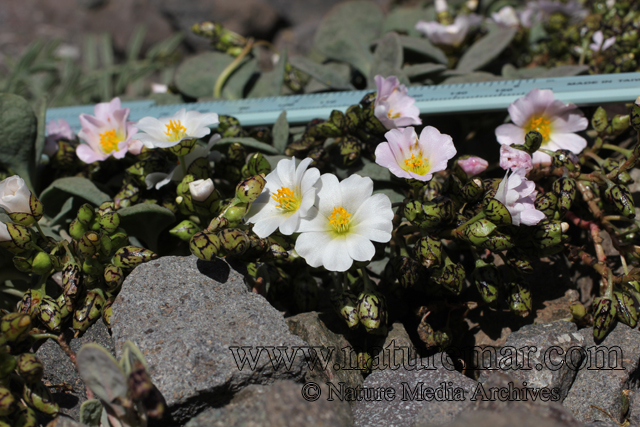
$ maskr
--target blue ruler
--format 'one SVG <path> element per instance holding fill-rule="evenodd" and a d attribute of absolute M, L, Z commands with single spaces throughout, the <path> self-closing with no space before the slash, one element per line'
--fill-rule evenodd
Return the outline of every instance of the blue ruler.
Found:
<path fill-rule="evenodd" d="M 620 73 L 622 74 L 594 75 L 518 80 L 511 80 L 428 86 L 409 86 L 408 94 L 416 99 L 416 104 L 423 115 L 506 110 L 508 105 L 534 88 L 553 90 L 555 98 L 567 103 L 574 103 L 578 105 L 597 105 L 610 103 L 633 102 L 640 94 L 640 73 Z M 260 98 L 167 105 L 157 105 L 152 101 L 123 102 L 123 106 L 131 109 L 129 120 L 137 121 L 146 116 L 159 117 L 171 116 L 181 108 L 207 113 L 212 112 L 237 117 L 243 126 L 266 125 L 273 124 L 281 113 L 286 110 L 288 121 L 292 123 L 305 123 L 316 118 L 328 118 L 332 110 L 344 111 L 350 106 L 359 102 L 370 90 L 361 90 Z M 80 129 L 79 113 L 93 114 L 94 105 L 48 109 L 46 120 L 65 119 L 76 130 Z"/>

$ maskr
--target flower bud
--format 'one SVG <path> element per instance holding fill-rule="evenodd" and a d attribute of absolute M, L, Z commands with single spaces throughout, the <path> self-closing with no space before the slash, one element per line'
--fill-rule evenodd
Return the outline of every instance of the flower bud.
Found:
<path fill-rule="evenodd" d="M 522 317 L 527 317 L 532 309 L 532 302 L 530 290 L 523 284 L 512 282 L 506 284 L 507 292 L 507 302 L 511 310 L 516 314 Z"/>
<path fill-rule="evenodd" d="M 224 217 L 219 217 L 221 216 L 214 218 L 213 218 L 207 228 L 208 231 L 218 231 L 229 226 L 229 221 Z"/>
<path fill-rule="evenodd" d="M 39 307 L 43 297 L 42 291 L 35 289 L 28 289 L 23 295 L 22 299 L 18 304 L 18 312 L 20 313 L 29 315 L 31 319 L 35 319 L 38 313 L 38 307 Z"/>
<path fill-rule="evenodd" d="M 230 144 L 228 148 L 227 155 L 227 160 L 233 164 L 238 165 L 242 165 L 246 159 L 247 155 L 246 151 L 243 145 L 237 142 L 233 142 L 235 143 Z"/>
<path fill-rule="evenodd" d="M 640 105 L 638 104 L 638 100 L 636 100 L 636 103 L 632 105 L 630 117 L 630 121 L 631 125 L 636 131 L 636 132 L 640 132 Z"/>
<path fill-rule="evenodd" d="M 579 170 L 579 160 L 577 156 L 569 150 L 561 149 L 554 152 L 552 159 L 552 163 L 554 167 L 558 168 L 565 167 L 571 172 Z"/>
<path fill-rule="evenodd" d="M 501 277 L 498 269 L 492 264 L 488 264 L 480 260 L 476 263 L 476 267 L 473 274 L 474 282 L 482 298 L 486 303 L 491 304 L 497 299 L 501 282 Z"/>
<path fill-rule="evenodd" d="M 575 181 L 573 178 L 563 177 L 558 179 L 553 183 L 552 190 L 557 197 L 558 201 L 558 210 L 562 218 L 571 207 L 576 196 L 577 190 L 577 186 Z"/>
<path fill-rule="evenodd" d="M 22 178 L 17 175 L 7 178 L 0 182 L 0 207 L 4 209 L 14 223 L 20 224 L 26 226 L 30 225 L 38 221 L 43 215 L 43 206 L 39 199 L 33 195 Z"/>
<path fill-rule="evenodd" d="M 28 273 L 32 272 L 32 264 L 35 257 L 34 253 L 27 253 L 22 255 L 29 255 L 27 256 L 14 256 L 12 259 L 13 263 L 17 270 L 23 272 Z"/>
<path fill-rule="evenodd" d="M 107 233 L 111 233 L 115 232 L 118 228 L 120 224 L 120 215 L 116 212 L 108 212 L 99 217 L 98 221 L 102 229 Z"/>
<path fill-rule="evenodd" d="M 170 152 L 179 157 L 185 156 L 191 153 L 195 148 L 197 144 L 197 138 L 192 138 L 188 139 L 181 140 L 178 144 L 171 147 L 164 148 L 165 150 Z"/>
<path fill-rule="evenodd" d="M 140 196 L 140 189 L 132 183 L 126 183 L 121 189 L 113 198 L 114 209 L 118 209 L 132 206 L 134 204 L 137 202 Z M 99 215 L 102 216 L 103 214 Z"/>
<path fill-rule="evenodd" d="M 32 353 L 23 353 L 18 356 L 17 361 L 17 370 L 19 375 L 28 383 L 35 383 L 41 380 L 43 376 L 44 372 L 44 367 L 41 361 Z"/>
<path fill-rule="evenodd" d="M 52 268 L 52 261 L 50 256 L 45 252 L 40 251 L 34 257 L 32 265 L 32 269 L 33 273 L 40 275 L 49 273 Z"/>
<path fill-rule="evenodd" d="M 546 193 L 538 193 L 536 197 L 534 204 L 535 209 L 540 211 L 544 213 L 547 219 L 553 219 L 556 210 L 557 204 L 557 196 L 552 192 L 548 192 Z"/>
<path fill-rule="evenodd" d="M 582 304 L 578 302 L 574 302 L 569 305 L 569 306 L 572 316 L 573 319 L 579 321 L 583 319 L 586 315 L 586 309 L 583 304 Z"/>
<path fill-rule="evenodd" d="M 150 250 L 133 246 L 126 246 L 117 250 L 113 257 L 113 264 L 124 269 L 131 269 L 141 264 L 158 258 L 158 255 L 154 252 Z"/>
<path fill-rule="evenodd" d="M 633 219 L 635 216 L 635 208 L 632 196 L 627 187 L 619 184 L 615 184 L 605 190 L 604 194 L 607 201 L 614 207 L 615 211 L 628 218 Z"/>
<path fill-rule="evenodd" d="M 594 113 L 593 118 L 592 116 L 591 124 L 594 130 L 595 130 L 599 133 L 603 133 L 606 129 L 608 125 L 608 119 L 606 110 L 602 107 L 598 107 Z"/>
<path fill-rule="evenodd" d="M 370 333 L 377 328 L 386 326 L 387 316 L 387 312 L 385 299 L 383 295 L 377 292 L 362 292 L 358 297 L 356 304 L 360 323 L 365 327 L 366 331 Z"/>
<path fill-rule="evenodd" d="M 249 176 L 252 176 L 264 174 L 265 176 L 271 172 L 271 167 L 267 159 L 260 153 L 254 153 L 250 158 L 247 164 L 247 169 Z"/>
<path fill-rule="evenodd" d="M 525 136 L 524 146 L 523 148 L 531 155 L 539 149 L 540 149 L 543 139 L 542 135 L 538 132 L 533 130 L 528 132 Z"/>
<path fill-rule="evenodd" d="M 512 217 L 508 209 L 503 203 L 492 197 L 487 199 L 486 196 L 483 200 L 483 210 L 485 214 L 486 219 L 497 225 L 508 225 L 512 224 Z"/>
<path fill-rule="evenodd" d="M 193 200 L 199 202 L 203 202 L 213 193 L 214 189 L 214 185 L 212 180 L 209 178 L 207 179 L 199 179 L 188 183 L 189 191 Z"/>
<path fill-rule="evenodd" d="M 359 323 L 357 297 L 350 292 L 346 291 L 333 300 L 332 301 L 334 307 L 338 313 L 345 321 L 350 329 L 353 329 L 357 327 Z"/>
<path fill-rule="evenodd" d="M 59 331 L 62 320 L 60 309 L 55 299 L 49 296 L 42 296 L 42 300 L 38 308 L 38 318 L 46 328 L 52 331 Z"/>
<path fill-rule="evenodd" d="M 638 315 L 637 311 L 635 307 L 635 303 L 630 295 L 624 292 L 614 292 L 613 295 L 614 297 L 613 301 L 615 302 L 617 319 L 623 323 L 633 328 L 637 325 L 638 319 Z"/>
<path fill-rule="evenodd" d="M 430 236 L 420 238 L 415 244 L 414 252 L 416 260 L 422 264 L 426 268 L 439 267 L 441 263 L 442 245 L 441 241 Z"/>
<path fill-rule="evenodd" d="M 85 297 L 78 306 L 73 316 L 73 328 L 75 331 L 84 332 L 100 317 L 105 303 L 105 299 L 104 292 L 99 288 L 88 290 Z"/>
<path fill-rule="evenodd" d="M 105 282 L 106 287 L 109 292 L 113 292 L 117 290 L 122 284 L 124 280 L 124 273 L 121 268 L 111 264 L 109 264 L 104 268 L 104 272 L 103 274 Z"/>
<path fill-rule="evenodd" d="M 2 380 L 8 376 L 8 375 L 12 374 L 15 369 L 17 365 L 16 358 L 12 355 L 4 351 L 5 350 L 0 350 L 0 380 Z"/>
<path fill-rule="evenodd" d="M 114 233 L 110 234 L 109 237 L 111 241 L 111 251 L 117 250 L 124 246 L 126 246 L 129 242 L 127 232 L 122 229 L 120 229 Z"/>
<path fill-rule="evenodd" d="M 31 328 L 31 319 L 29 315 L 21 313 L 11 313 L 4 316 L 0 319 L 0 332 L 5 339 L 10 342 L 18 342 L 27 337 L 27 333 Z"/>
<path fill-rule="evenodd" d="M 611 121 L 612 135 L 618 135 L 622 133 L 628 129 L 630 125 L 630 115 L 616 115 Z"/>
<path fill-rule="evenodd" d="M 69 226 L 69 234 L 73 239 L 77 240 L 81 240 L 83 235 L 87 232 L 88 228 L 81 222 L 80 222 L 77 218 L 73 220 Z"/>
<path fill-rule="evenodd" d="M 361 153 L 363 145 L 361 141 L 355 137 L 348 135 L 347 136 L 341 137 L 336 140 L 338 145 L 339 150 L 339 154 L 342 160 L 343 165 L 348 166 L 352 165 L 359 160 Z"/>
<path fill-rule="evenodd" d="M 4 417 L 9 415 L 15 412 L 18 407 L 16 400 L 10 390 L 0 385 L 0 416 Z"/>
<path fill-rule="evenodd" d="M 482 245 L 496 228 L 497 226 L 484 217 L 466 226 L 463 231 L 463 235 L 464 239 L 471 243 L 475 245 Z"/>
<path fill-rule="evenodd" d="M 457 164 L 466 175 L 468 177 L 472 177 L 479 174 L 483 172 L 487 169 L 488 165 L 487 161 L 479 157 L 473 156 L 463 156 L 457 160 Z"/>
<path fill-rule="evenodd" d="M 403 213 L 406 219 L 415 224 L 419 224 L 425 219 L 425 215 L 421 201 L 416 200 L 412 200 L 405 204 Z"/>
<path fill-rule="evenodd" d="M 226 228 L 218 233 L 218 237 L 220 241 L 221 247 L 226 254 L 234 256 L 241 255 L 249 248 L 250 244 L 248 237 L 241 229 Z"/>
<path fill-rule="evenodd" d="M 508 234 L 504 234 L 497 232 L 495 229 L 479 246 L 483 248 L 488 249 L 492 251 L 502 251 L 510 249 L 514 246 L 514 242 L 512 236 Z"/>
<path fill-rule="evenodd" d="M 224 217 L 228 222 L 228 226 L 233 226 L 239 224 L 244 217 L 248 211 L 250 206 L 245 203 L 239 203 L 239 204 L 227 208 L 224 213 Z"/>
<path fill-rule="evenodd" d="M 420 272 L 420 264 L 412 258 L 403 256 L 399 256 L 391 259 L 389 264 L 391 265 L 393 273 L 390 278 L 391 282 L 397 279 L 400 285 L 404 288 L 408 288 L 413 286 L 419 282 Z"/>
<path fill-rule="evenodd" d="M 34 410 L 21 402 L 18 402 L 18 411 L 14 418 L 15 426 L 26 427 L 34 427 L 39 426 L 38 419 Z M 74 155 L 75 157 L 75 150 Z"/>
<path fill-rule="evenodd" d="M 30 230 L 26 226 L 14 223 L 4 223 L 0 222 L 0 247 L 3 247 L 13 253 L 18 254 L 24 252 L 30 248 L 32 243 L 33 237 Z"/>
<path fill-rule="evenodd" d="M 78 297 L 81 290 L 81 286 L 82 276 L 79 266 L 73 261 L 68 261 L 65 265 L 62 272 L 62 281 L 63 291 L 66 296 L 74 300 Z"/>
<path fill-rule="evenodd" d="M 189 241 L 193 235 L 201 230 L 199 226 L 192 221 L 188 220 L 184 220 L 168 232 L 172 234 L 184 241 Z"/>
<path fill-rule="evenodd" d="M 603 340 L 611 329 L 613 328 L 617 314 L 616 304 L 612 300 L 605 297 L 596 297 L 592 303 L 593 311 L 593 330 L 594 338 L 598 341 Z"/>
<path fill-rule="evenodd" d="M 478 178 L 474 178 L 465 184 L 460 190 L 460 194 L 462 198 L 465 202 L 472 202 L 478 200 L 484 194 L 484 190 L 483 181 Z"/>
<path fill-rule="evenodd" d="M 459 295 L 464 284 L 465 276 L 465 272 L 463 267 L 460 263 L 455 264 L 450 261 L 443 267 L 435 270 L 431 278 L 432 281 L 441 286 L 442 286 L 454 294 Z"/>
<path fill-rule="evenodd" d="M 82 265 L 82 272 L 87 275 L 92 276 L 98 276 L 102 275 L 103 271 L 103 267 L 102 263 L 98 260 L 94 258 L 85 258 Z"/>
<path fill-rule="evenodd" d="M 361 106 L 356 104 L 351 106 L 346 110 L 345 117 L 345 122 L 344 122 L 346 130 L 350 133 L 354 133 L 360 126 L 362 121 L 362 110 Z"/>
<path fill-rule="evenodd" d="M 525 254 L 521 251 L 516 248 L 511 248 L 513 249 L 508 250 L 504 259 L 507 265 L 513 269 L 523 274 L 532 274 L 534 269 L 530 261 L 526 259 Z"/>
<path fill-rule="evenodd" d="M 60 309 L 60 313 L 63 323 L 69 315 L 75 310 L 75 304 L 73 300 L 62 293 L 57 297 L 56 302 Z"/>
<path fill-rule="evenodd" d="M 266 184 L 266 178 L 262 175 L 256 175 L 246 179 L 242 181 L 236 186 L 235 197 L 243 203 L 251 203 L 256 200 L 261 193 L 262 193 L 263 189 Z"/>
<path fill-rule="evenodd" d="M 86 226 L 90 224 L 94 217 L 94 209 L 89 203 L 85 203 L 78 209 L 77 218 L 79 222 Z"/>
<path fill-rule="evenodd" d="M 99 248 L 100 242 L 100 235 L 93 231 L 87 231 L 78 242 L 77 247 L 78 252 L 81 256 L 85 257 L 91 257 L 96 254 Z"/>
<path fill-rule="evenodd" d="M 111 329 L 111 320 L 113 312 L 113 308 L 112 307 L 114 300 L 113 298 L 110 298 L 105 304 L 102 311 L 102 318 L 105 325 L 109 329 Z"/>
<path fill-rule="evenodd" d="M 56 416 L 59 412 L 59 407 L 53 398 L 48 388 L 41 381 L 34 384 L 24 384 L 22 396 L 26 404 L 34 408 L 39 411 L 51 416 Z"/>
<path fill-rule="evenodd" d="M 221 249 L 221 243 L 216 233 L 208 230 L 204 230 L 194 234 L 190 241 L 190 249 L 192 254 L 202 260 L 211 261 L 217 257 Z"/>

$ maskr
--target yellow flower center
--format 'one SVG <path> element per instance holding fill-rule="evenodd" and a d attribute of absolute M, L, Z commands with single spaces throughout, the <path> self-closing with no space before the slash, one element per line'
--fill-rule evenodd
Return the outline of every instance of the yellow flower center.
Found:
<path fill-rule="evenodd" d="M 428 173 L 429 169 L 429 159 L 422 156 L 422 152 L 419 152 L 417 158 L 413 152 L 410 158 L 404 160 L 405 166 L 400 165 L 404 170 L 413 172 L 419 175 L 424 175 Z"/>
<path fill-rule="evenodd" d="M 347 232 L 349 228 L 350 219 L 351 215 L 347 210 L 340 206 L 334 209 L 329 217 L 329 222 L 333 227 L 336 232 L 340 234 Z"/>
<path fill-rule="evenodd" d="M 281 187 L 277 192 L 272 198 L 279 203 L 275 206 L 285 211 L 293 213 L 293 212 L 297 211 L 300 205 L 300 200 L 294 196 L 294 192 L 290 189 L 286 187 Z"/>
<path fill-rule="evenodd" d="M 549 142 L 549 138 L 551 131 L 551 123 L 549 119 L 543 116 L 536 117 L 534 116 L 528 123 L 525 127 L 525 132 L 533 131 L 537 131 L 542 135 L 543 139 L 543 143 Z"/>
<path fill-rule="evenodd" d="M 170 141 L 178 141 L 184 137 L 186 133 L 186 129 L 179 120 L 170 120 L 169 124 L 165 125 L 167 129 L 165 133 L 168 137 Z"/>
<path fill-rule="evenodd" d="M 122 139 L 117 135 L 115 129 L 113 129 L 103 132 L 105 133 L 100 134 L 100 145 L 104 153 L 108 154 L 118 149 L 118 145 Z"/>
<path fill-rule="evenodd" d="M 391 119 L 395 119 L 400 117 L 402 115 L 399 113 L 393 113 L 393 109 L 390 109 L 388 113 L 388 118 Z"/>

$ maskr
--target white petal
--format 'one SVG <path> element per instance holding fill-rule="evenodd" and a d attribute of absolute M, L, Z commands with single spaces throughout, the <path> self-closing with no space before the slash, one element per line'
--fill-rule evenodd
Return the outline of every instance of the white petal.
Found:
<path fill-rule="evenodd" d="M 550 140 L 559 146 L 560 148 L 569 150 L 578 155 L 587 145 L 587 141 L 582 137 L 576 134 L 572 133 L 554 133 L 550 135 Z"/>
<path fill-rule="evenodd" d="M 295 248 L 296 252 L 312 267 L 319 267 L 323 265 L 322 263 L 325 251 L 331 239 L 327 233 L 321 232 L 306 232 L 299 235 L 296 241 Z"/>
<path fill-rule="evenodd" d="M 348 211 L 353 214 L 357 210 L 358 210 L 368 197 L 370 197 L 373 191 L 373 182 L 371 178 L 354 174 L 340 182 L 340 190 L 342 197 L 342 206 Z"/>
<path fill-rule="evenodd" d="M 370 240 L 364 237 L 354 233 L 348 233 L 346 237 L 346 244 L 349 256 L 354 260 L 359 261 L 368 261 L 372 259 L 375 254 L 375 248 L 373 244 Z"/>
<path fill-rule="evenodd" d="M 495 131 L 497 141 L 501 144 L 511 145 L 516 144 L 523 144 L 524 142 L 525 133 L 524 129 L 515 125 L 511 124 L 505 124 L 497 127 Z"/>
<path fill-rule="evenodd" d="M 328 271 L 340 271 L 340 272 L 348 270 L 353 265 L 353 260 L 350 256 L 345 237 L 337 237 L 327 242 L 323 250 L 322 264 Z"/>

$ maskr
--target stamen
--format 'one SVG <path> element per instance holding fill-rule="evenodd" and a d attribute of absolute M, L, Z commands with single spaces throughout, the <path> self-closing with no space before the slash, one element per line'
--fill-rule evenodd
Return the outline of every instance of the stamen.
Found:
<path fill-rule="evenodd" d="M 183 126 L 179 120 L 170 120 L 169 124 L 165 125 L 168 130 L 164 133 L 168 136 L 170 141 L 177 141 L 181 139 L 185 136 L 186 132 L 186 128 Z"/>
<path fill-rule="evenodd" d="M 329 217 L 329 222 L 334 228 L 337 233 L 344 233 L 348 231 L 349 227 L 350 220 L 351 214 L 347 210 L 340 206 L 334 209 Z"/>
<path fill-rule="evenodd" d="M 300 199 L 296 198 L 294 192 L 290 189 L 286 187 L 281 187 L 277 192 L 272 198 L 279 203 L 275 206 L 287 212 L 296 212 L 300 205 Z"/>
<path fill-rule="evenodd" d="M 115 129 L 114 129 L 103 132 L 105 133 L 100 134 L 100 145 L 104 153 L 108 154 L 118 149 L 118 145 L 121 141 L 121 140 L 116 133 Z"/>

